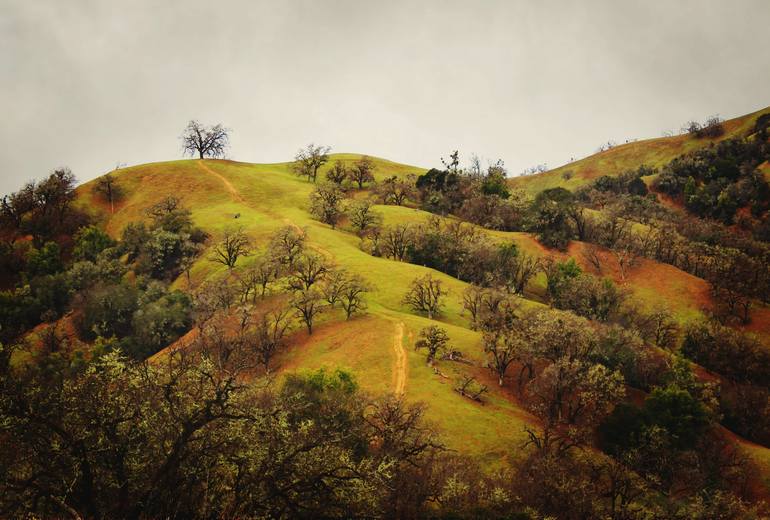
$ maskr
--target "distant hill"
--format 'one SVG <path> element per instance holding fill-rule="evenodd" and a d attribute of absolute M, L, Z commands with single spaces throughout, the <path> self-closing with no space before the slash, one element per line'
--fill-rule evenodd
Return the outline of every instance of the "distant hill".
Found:
<path fill-rule="evenodd" d="M 603 175 L 615 176 L 625 171 L 644 165 L 657 168 L 666 164 L 679 155 L 704 147 L 716 142 L 746 133 L 761 115 L 770 113 L 770 106 L 749 114 L 725 121 L 723 124 L 725 131 L 719 138 L 697 138 L 687 134 L 647 139 L 621 144 L 609 149 L 558 167 L 543 173 L 510 178 L 510 185 L 524 189 L 532 195 L 546 189 L 558 187 L 574 190 Z"/>

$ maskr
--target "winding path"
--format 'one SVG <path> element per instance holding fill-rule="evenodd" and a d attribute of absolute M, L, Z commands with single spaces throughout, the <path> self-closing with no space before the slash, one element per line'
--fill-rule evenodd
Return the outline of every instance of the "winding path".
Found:
<path fill-rule="evenodd" d="M 394 373 L 394 393 L 398 396 L 403 395 L 405 390 L 407 365 L 407 356 L 403 345 L 404 329 L 404 322 L 398 322 L 395 327 L 395 333 L 393 341 L 393 347 L 396 358 L 395 360 Z"/>
<path fill-rule="evenodd" d="M 198 165 L 206 172 L 218 178 L 224 185 L 227 190 L 231 195 L 234 201 L 241 203 L 245 203 L 245 202 L 239 191 L 223 176 L 212 169 L 202 161 L 198 161 Z"/>

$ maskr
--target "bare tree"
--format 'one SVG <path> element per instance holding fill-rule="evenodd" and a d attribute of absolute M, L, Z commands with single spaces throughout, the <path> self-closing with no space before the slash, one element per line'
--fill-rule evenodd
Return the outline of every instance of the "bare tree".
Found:
<path fill-rule="evenodd" d="M 258 293 L 261 298 L 265 297 L 269 285 L 277 279 L 277 269 L 273 259 L 266 256 L 261 256 L 254 264 L 248 267 L 241 277 L 240 282 L 242 290 L 242 300 L 245 304 L 250 298 L 253 304 L 256 300 Z"/>
<path fill-rule="evenodd" d="M 357 184 L 359 189 L 362 189 L 365 183 L 374 181 L 374 177 L 373 173 L 375 168 L 374 162 L 367 156 L 364 156 L 352 166 L 348 173 L 349 179 Z"/>
<path fill-rule="evenodd" d="M 440 309 L 442 305 L 442 299 L 446 292 L 442 287 L 441 281 L 433 278 L 429 272 L 424 277 L 413 280 L 411 287 L 403 299 L 403 303 L 410 306 L 415 312 L 425 312 L 430 320 L 440 313 Z"/>
<path fill-rule="evenodd" d="M 468 311 L 471 315 L 470 325 L 472 330 L 487 331 L 498 328 L 515 320 L 519 309 L 519 302 L 504 291 L 492 288 L 483 288 L 472 284 L 463 293 L 463 309 Z"/>
<path fill-rule="evenodd" d="M 342 161 L 338 160 L 334 163 L 332 168 L 327 171 L 326 176 L 327 180 L 332 183 L 336 185 L 341 187 L 344 182 L 348 177 L 348 170 Z"/>
<path fill-rule="evenodd" d="M 526 287 L 530 280 L 541 270 L 542 266 L 540 259 L 523 251 L 516 250 L 515 254 L 507 255 L 499 255 L 498 264 L 495 275 L 501 285 L 505 286 L 508 290 L 520 295 L 523 294 Z"/>
<path fill-rule="evenodd" d="M 294 291 L 308 291 L 313 285 L 321 280 L 326 276 L 330 269 L 324 258 L 316 254 L 311 253 L 301 255 L 294 264 L 294 268 L 289 275 L 288 282 L 289 288 Z"/>
<path fill-rule="evenodd" d="M 225 128 L 220 124 L 208 127 L 195 120 L 190 120 L 181 137 L 183 144 L 184 154 L 188 154 L 192 156 L 198 155 L 200 159 L 207 157 L 212 157 L 214 158 L 223 157 L 229 145 L 229 129 Z"/>
<path fill-rule="evenodd" d="M 676 343 L 677 336 L 679 331 L 679 327 L 676 321 L 672 316 L 671 312 L 666 307 L 656 307 L 651 313 L 650 318 L 655 345 L 664 348 L 672 348 Z"/>
<path fill-rule="evenodd" d="M 231 269 L 233 268 L 240 257 L 247 256 L 251 253 L 251 245 L 248 237 L 241 228 L 236 229 L 229 229 L 225 230 L 221 241 L 215 246 L 211 260 L 216 262 L 221 263 Z"/>
<path fill-rule="evenodd" d="M 286 226 L 281 228 L 272 234 L 268 247 L 271 257 L 279 264 L 285 267 L 293 267 L 296 260 L 304 250 L 307 237 L 304 230 L 291 226 Z"/>
<path fill-rule="evenodd" d="M 115 178 L 109 173 L 108 173 L 98 179 L 93 190 L 101 195 L 110 203 L 111 213 L 114 213 L 114 202 L 122 196 L 122 191 Z"/>
<path fill-rule="evenodd" d="M 488 391 L 488 386 L 481 384 L 472 376 L 466 375 L 462 375 L 458 381 L 455 390 L 461 395 L 477 402 L 483 402 L 482 397 L 481 396 Z"/>
<path fill-rule="evenodd" d="M 474 154 L 469 158 L 469 165 L 466 171 L 467 176 L 474 180 L 482 180 L 485 174 L 482 164 L 481 158 L 478 155 Z"/>
<path fill-rule="evenodd" d="M 312 336 L 312 330 L 314 321 L 318 314 L 324 311 L 325 304 L 321 294 L 314 289 L 296 292 L 291 301 L 291 306 L 296 312 L 297 317 L 301 319 L 306 326 L 308 334 Z"/>
<path fill-rule="evenodd" d="M 344 286 L 340 296 L 340 302 L 346 314 L 346 319 L 350 319 L 353 314 L 363 312 L 367 306 L 363 295 L 371 289 L 363 278 L 358 275 L 352 275 Z"/>
<path fill-rule="evenodd" d="M 499 386 L 503 386 L 505 376 L 508 366 L 518 359 L 518 337 L 511 334 L 507 334 L 497 331 L 493 332 L 484 332 L 483 339 L 484 350 L 490 356 L 489 366 L 497 374 Z"/>
<path fill-rule="evenodd" d="M 326 183 L 317 186 L 310 195 L 310 213 L 323 222 L 330 225 L 334 229 L 339 221 L 343 214 L 341 204 L 344 198 L 344 194 L 340 188 L 336 185 L 331 183 Z"/>
<path fill-rule="evenodd" d="M 294 172 L 299 176 L 303 176 L 316 183 L 318 170 L 329 160 L 328 154 L 331 148 L 327 146 L 316 146 L 312 143 L 299 150 L 295 157 L 295 161 L 293 165 Z"/>
<path fill-rule="evenodd" d="M 170 195 L 165 197 L 158 202 L 146 209 L 145 212 L 149 217 L 156 221 L 169 214 L 173 213 L 181 208 L 181 198 L 171 195 Z"/>
<path fill-rule="evenodd" d="M 388 204 L 403 205 L 406 200 L 416 197 L 416 178 L 412 173 L 404 178 L 395 176 L 388 178 L 377 184 L 375 191 L 384 204 Z"/>
<path fill-rule="evenodd" d="M 333 308 L 340 301 L 347 285 L 351 277 L 348 272 L 343 269 L 329 269 L 324 278 L 324 282 L 321 289 L 324 297 L 328 303 Z"/>
<path fill-rule="evenodd" d="M 382 214 L 374 211 L 372 202 L 368 200 L 359 200 L 350 205 L 347 215 L 353 228 L 356 232 L 359 238 L 363 238 L 371 228 L 378 226 L 382 223 Z"/>
<path fill-rule="evenodd" d="M 601 259 L 599 252 L 599 247 L 595 244 L 591 243 L 587 243 L 582 253 L 582 255 L 586 261 L 595 268 L 598 274 L 602 274 Z"/>
<path fill-rule="evenodd" d="M 382 249 L 386 257 L 395 259 L 402 262 L 406 257 L 412 234 L 410 226 L 406 224 L 400 224 L 395 226 L 386 228 L 380 237 Z"/>
<path fill-rule="evenodd" d="M 430 326 L 422 329 L 419 334 L 420 338 L 415 344 L 415 350 L 423 349 L 427 349 L 426 360 L 428 365 L 432 365 L 437 355 L 441 354 L 448 349 L 449 337 L 446 330 L 437 326 Z"/>
<path fill-rule="evenodd" d="M 283 346 L 286 333 L 293 323 L 290 317 L 291 308 L 277 307 L 273 309 L 263 313 L 258 316 L 254 325 L 247 334 L 247 342 L 255 353 L 266 373 L 269 373 L 269 363 L 279 349 Z"/>
<path fill-rule="evenodd" d="M 637 265 L 639 259 L 637 243 L 634 235 L 630 233 L 621 236 L 612 250 L 612 252 L 616 259 L 618 264 L 622 280 L 625 280 L 629 270 L 630 269 Z"/>

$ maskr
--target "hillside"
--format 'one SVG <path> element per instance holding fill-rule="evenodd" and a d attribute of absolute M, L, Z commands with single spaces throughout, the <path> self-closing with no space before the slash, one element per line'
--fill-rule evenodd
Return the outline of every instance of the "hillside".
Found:
<path fill-rule="evenodd" d="M 647 139 L 620 144 L 612 148 L 563 165 L 540 174 L 513 177 L 510 181 L 512 186 L 519 187 L 534 195 L 543 190 L 558 187 L 574 190 L 603 175 L 615 176 L 625 171 L 637 168 L 641 165 L 657 168 L 669 162 L 676 157 L 693 150 L 708 146 L 713 142 L 717 142 L 746 133 L 761 115 L 770 113 L 770 106 L 746 115 L 731 119 L 724 122 L 725 133 L 716 139 L 704 138 L 696 138 L 688 134 Z"/>
<path fill-rule="evenodd" d="M 430 403 L 429 415 L 447 434 L 453 447 L 496 458 L 507 454 L 509 445 L 523 442 L 523 424 L 533 418 L 497 391 L 483 407 L 452 392 L 453 381 L 435 375 L 425 363 L 423 354 L 414 351 L 414 339 L 418 331 L 431 322 L 410 313 L 400 300 L 412 279 L 429 271 L 444 282 L 450 292 L 443 320 L 454 343 L 480 364 L 483 358 L 478 334 L 467 329 L 467 318 L 461 315 L 461 296 L 466 284 L 444 274 L 407 263 L 372 257 L 358 248 L 358 239 L 351 233 L 332 229 L 312 218 L 307 210 L 309 195 L 314 185 L 290 173 L 288 163 L 262 165 L 213 160 L 187 160 L 137 166 L 120 170 L 114 175 L 125 188 L 126 196 L 111 215 L 106 204 L 94 202 L 91 182 L 78 187 L 78 202 L 91 209 L 98 208 L 95 217 L 102 219 L 107 230 L 116 237 L 127 223 L 143 219 L 143 210 L 170 194 L 180 196 L 184 205 L 192 210 L 193 221 L 214 236 L 233 224 L 241 225 L 256 244 L 263 246 L 270 233 L 287 224 L 307 229 L 309 247 L 340 266 L 360 274 L 375 288 L 369 299 L 369 314 L 347 323 L 339 316 L 327 316 L 317 332 L 309 337 L 303 332 L 295 333 L 284 359 L 277 360 L 277 366 L 298 370 L 323 367 L 351 369 L 363 387 L 374 392 L 393 391 L 402 387 L 410 399 Z M 225 268 L 208 260 L 209 254 L 206 250 L 191 271 L 193 286 L 226 273 Z M 388 223 L 425 220 L 429 214 L 419 210 L 393 206 L 378 206 Z M 377 177 L 421 173 L 422 169 L 376 159 Z M 330 164 L 337 159 L 354 160 L 358 155 L 332 155 Z M 184 288 L 186 283 L 181 276 L 176 285 Z"/>
<path fill-rule="evenodd" d="M 124 449 L 148 468 L 179 464 L 165 481 L 136 476 L 149 494 L 183 485 L 202 463 L 237 488 L 242 470 L 257 480 L 253 502 L 279 508 L 286 498 L 261 480 L 293 483 L 295 471 L 307 477 L 318 494 L 352 493 L 340 502 L 370 511 L 369 495 L 389 505 L 395 495 L 428 510 L 455 510 L 524 511 L 533 503 L 544 511 L 613 511 L 617 481 L 640 494 L 622 507 L 671 517 L 700 506 L 700 489 L 723 489 L 751 505 L 770 496 L 769 412 L 770 314 L 766 290 L 770 207 L 767 162 L 770 150 L 764 139 L 742 138 L 762 111 L 725 123 L 727 141 L 689 163 L 687 191 L 729 206 L 716 222 L 688 199 L 678 205 L 647 194 L 646 179 L 615 180 L 581 198 L 564 189 L 644 163 L 660 164 L 706 143 L 682 136 L 625 145 L 574 163 L 581 168 L 568 179 L 557 171 L 508 181 L 498 165 L 476 173 L 463 169 L 456 151 L 445 170 L 427 169 L 354 154 L 333 154 L 317 172 L 310 162 L 255 164 L 219 159 L 176 160 L 121 168 L 76 188 L 73 173 L 63 168 L 5 199 L 2 213 L 4 283 L 10 288 L 0 294 L 4 369 L 10 375 L 4 416 L 20 446 L 27 441 L 27 419 L 72 448 L 77 468 L 82 458 L 101 457 L 103 443 Z M 342 304 L 350 288 L 364 290 L 363 304 L 352 311 Z M 100 461 L 106 472 L 126 472 L 119 452 Z M 358 485 L 384 479 L 395 487 L 360 495 Z M 709 512 L 723 507 L 721 490 L 709 498 Z M 178 444 L 196 463 L 176 462 Z M 674 188 L 683 176 L 665 171 Z M 465 507 L 453 503 L 452 493 L 464 495 Z M 88 440 L 63 432 L 60 421 Z M 522 185 L 533 197 L 508 189 Z M 439 499 L 420 494 L 427 485 Z M 270 477 L 254 461 L 277 472 Z M 39 420 L 38 408 L 54 417 Z"/>
<path fill-rule="evenodd" d="M 517 404 L 516 399 L 507 389 L 499 389 L 486 370 L 479 334 L 469 329 L 469 323 L 461 308 L 462 294 L 467 284 L 437 271 L 407 263 L 373 257 L 360 249 L 357 236 L 343 228 L 334 230 L 308 214 L 308 197 L 314 186 L 290 172 L 290 163 L 252 164 L 218 160 L 185 160 L 136 166 L 112 172 L 126 193 L 111 215 L 107 206 L 94 198 L 93 182 L 78 187 L 78 203 L 93 213 L 116 238 L 127 223 L 143 219 L 143 210 L 171 194 L 181 197 L 183 204 L 192 210 L 193 222 L 215 237 L 233 225 L 242 226 L 252 240 L 262 248 L 270 234 L 286 224 L 307 230 L 309 247 L 339 266 L 361 275 L 375 288 L 370 296 L 368 314 L 346 322 L 340 314 L 325 315 L 312 337 L 300 330 L 292 335 L 288 349 L 275 362 L 280 373 L 325 367 L 351 369 L 364 389 L 374 392 L 403 392 L 411 400 L 429 403 L 428 417 L 440 427 L 452 448 L 478 455 L 491 462 L 511 455 L 510 447 L 524 442 L 524 426 L 537 420 Z M 712 304 L 706 282 L 671 266 L 645 259 L 622 280 L 612 256 L 606 250 L 604 274 L 625 286 L 650 307 L 664 300 L 682 324 L 702 316 Z M 465 353 L 475 366 L 443 365 L 444 376 L 436 375 L 413 345 L 418 331 L 432 322 L 413 314 L 400 302 L 411 280 L 429 271 L 448 287 L 447 307 L 440 320 L 449 332 L 452 345 Z M 581 253 L 585 245 L 575 241 L 566 253 L 547 250 L 528 233 L 483 232 L 497 239 L 513 241 L 523 250 L 540 257 L 575 258 L 585 270 L 593 271 Z M 454 379 L 461 373 L 473 374 L 491 388 L 484 405 L 467 400 L 452 390 Z M 425 222 L 431 214 L 418 209 L 380 205 L 375 208 L 383 214 L 385 225 Z M 205 281 L 226 275 L 224 266 L 209 261 L 210 251 L 204 251 L 190 272 L 193 289 Z M 421 172 L 425 170 L 376 158 L 377 178 Z M 528 290 L 537 301 L 545 293 L 545 279 L 539 276 Z M 770 450 L 756 446 L 752 450 L 761 458 L 770 459 Z M 361 156 L 347 154 L 332 156 L 330 164 L 338 158 L 351 162 Z M 174 285 L 187 290 L 187 281 L 181 276 Z"/>

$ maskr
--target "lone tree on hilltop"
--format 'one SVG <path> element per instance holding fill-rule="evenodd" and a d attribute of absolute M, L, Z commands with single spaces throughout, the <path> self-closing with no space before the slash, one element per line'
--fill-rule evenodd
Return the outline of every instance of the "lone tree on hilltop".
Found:
<path fill-rule="evenodd" d="M 215 158 L 223 157 L 229 145 L 229 129 L 225 128 L 220 124 L 208 127 L 195 120 L 190 120 L 181 137 L 183 144 L 183 150 L 185 155 L 195 156 L 197 154 L 201 160 L 206 157 Z"/>
<path fill-rule="evenodd" d="M 293 167 L 294 172 L 299 176 L 303 176 L 315 182 L 317 177 L 318 171 L 322 165 L 323 165 L 330 159 L 328 154 L 331 148 L 327 146 L 316 146 L 312 143 L 299 150 L 295 157 L 295 161 Z"/>

